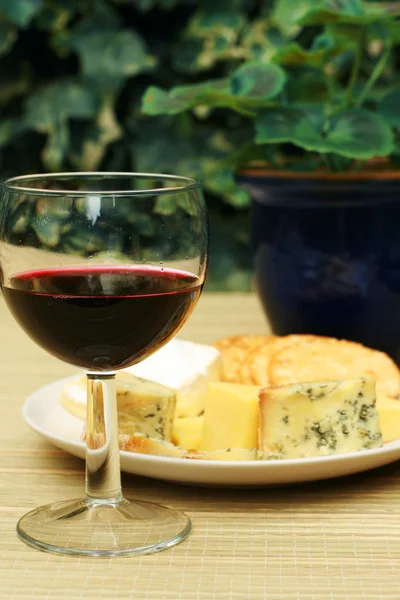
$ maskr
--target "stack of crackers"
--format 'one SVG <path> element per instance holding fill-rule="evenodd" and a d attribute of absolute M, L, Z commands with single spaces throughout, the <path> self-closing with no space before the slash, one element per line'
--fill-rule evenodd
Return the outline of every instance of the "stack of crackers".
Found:
<path fill-rule="evenodd" d="M 221 339 L 216 344 L 222 355 L 222 379 L 227 382 L 265 386 L 279 386 L 294 383 L 352 379 L 365 376 L 375 378 L 378 397 L 398 398 L 400 394 L 400 372 L 396 365 L 385 353 L 368 348 L 358 343 L 334 338 L 311 335 L 293 335 L 283 336 L 244 335 Z"/>

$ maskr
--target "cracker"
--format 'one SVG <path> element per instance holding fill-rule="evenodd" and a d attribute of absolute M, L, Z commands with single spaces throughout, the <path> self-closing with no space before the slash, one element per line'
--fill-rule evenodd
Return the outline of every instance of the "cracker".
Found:
<path fill-rule="evenodd" d="M 276 337 L 272 335 L 263 335 L 251 334 L 249 335 L 238 335 L 222 338 L 216 341 L 215 345 L 218 349 L 223 351 L 225 349 L 231 347 L 252 348 L 265 342 L 267 340 Z"/>
<path fill-rule="evenodd" d="M 231 336 L 219 339 L 214 344 L 218 350 L 222 351 L 227 348 L 235 344 L 237 340 L 239 340 L 241 336 Z"/>
<path fill-rule="evenodd" d="M 238 374 L 239 381 L 241 384 L 245 384 L 252 385 L 253 381 L 249 362 L 249 352 L 240 366 Z M 251 351 L 250 354 L 252 353 Z"/>
<path fill-rule="evenodd" d="M 240 372 L 241 366 L 251 351 L 265 343 L 275 336 L 261 335 L 243 335 L 241 336 L 235 336 L 218 340 L 215 345 L 221 351 L 222 371 L 222 380 L 234 383 L 242 383 Z"/>
<path fill-rule="evenodd" d="M 254 350 L 248 357 L 247 364 L 251 374 L 251 384 L 267 386 L 271 384 L 269 372 L 270 363 L 274 355 L 282 349 L 315 338 L 315 336 L 309 335 L 294 334 L 280 337 L 274 337 L 261 347 Z"/>
<path fill-rule="evenodd" d="M 349 379 L 361 377 L 371 377 L 376 380 L 378 394 L 395 398 L 400 394 L 400 373 L 396 365 L 385 353 L 368 348 L 355 342 L 330 338 L 314 338 L 297 345 L 293 344 L 276 352 L 270 360 L 269 377 L 272 385 L 280 386 L 295 382 L 302 382 L 341 379 Z"/>

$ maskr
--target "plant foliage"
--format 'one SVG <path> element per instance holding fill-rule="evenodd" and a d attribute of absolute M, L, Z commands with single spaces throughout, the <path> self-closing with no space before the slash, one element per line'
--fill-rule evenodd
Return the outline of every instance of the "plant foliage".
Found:
<path fill-rule="evenodd" d="M 249 250 L 247 226 L 248 195 L 235 181 L 236 170 L 254 161 L 268 161 L 277 168 L 328 169 L 339 171 L 359 169 L 364 161 L 380 155 L 396 163 L 400 154 L 400 77 L 398 73 L 398 48 L 400 40 L 399 3 L 353 0 L 89 0 L 0 0 L 0 160 L 2 177 L 23 173 L 63 170 L 132 170 L 186 174 L 202 179 L 210 210 L 213 239 L 210 284 L 214 289 L 237 289 L 249 286 Z M 40 221 L 20 207 L 16 228 L 58 244 L 61 233 L 68 234 L 65 223 L 50 232 L 41 232 Z M 144 222 L 135 219 L 128 226 L 137 228 L 139 236 L 151 235 Z M 168 214 L 174 207 L 159 205 L 160 214 Z"/>

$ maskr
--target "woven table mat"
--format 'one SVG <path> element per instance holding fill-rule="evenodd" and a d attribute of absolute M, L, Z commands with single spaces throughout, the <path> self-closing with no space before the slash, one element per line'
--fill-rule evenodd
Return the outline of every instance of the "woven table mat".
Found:
<path fill-rule="evenodd" d="M 20 411 L 23 401 L 31 392 L 46 383 L 75 372 L 72 368 L 54 360 L 34 345 L 13 322 L 2 304 L 0 311 L 2 329 L 0 393 L 0 600 L 25 599 L 79 599 L 170 600 L 259 599 L 284 600 L 400 599 L 400 463 L 351 477 L 293 487 L 252 490 L 228 490 L 180 486 L 124 475 L 123 486 L 126 495 L 158 502 L 187 511 L 193 522 L 193 533 L 182 544 L 161 553 L 139 557 L 111 559 L 62 557 L 33 550 L 18 540 L 15 531 L 16 520 L 28 510 L 47 502 L 82 496 L 84 463 L 47 443 L 24 424 Z M 253 295 L 204 295 L 181 336 L 201 342 L 210 342 L 223 335 L 267 331 L 266 323 Z"/>

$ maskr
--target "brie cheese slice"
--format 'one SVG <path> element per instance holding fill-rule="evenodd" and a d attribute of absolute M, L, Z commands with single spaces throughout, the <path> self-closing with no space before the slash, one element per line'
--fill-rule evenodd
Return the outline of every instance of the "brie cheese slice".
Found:
<path fill-rule="evenodd" d="M 200 416 L 204 411 L 208 381 L 219 381 L 221 374 L 220 353 L 215 347 L 199 344 L 184 340 L 174 339 L 144 361 L 125 370 L 138 377 L 159 383 L 175 391 L 177 398 L 175 418 Z"/>

